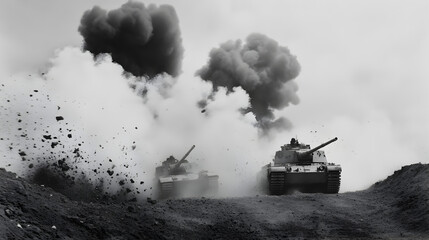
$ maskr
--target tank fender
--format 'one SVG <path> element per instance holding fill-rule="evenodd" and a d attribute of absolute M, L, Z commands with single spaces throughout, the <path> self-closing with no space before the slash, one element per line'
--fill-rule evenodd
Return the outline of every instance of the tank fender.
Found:
<path fill-rule="evenodd" d="M 328 171 L 342 171 L 342 169 L 340 165 L 328 165 L 327 168 Z"/>
<path fill-rule="evenodd" d="M 270 167 L 269 170 L 271 172 L 286 172 L 286 168 L 283 166 L 279 167 Z"/>

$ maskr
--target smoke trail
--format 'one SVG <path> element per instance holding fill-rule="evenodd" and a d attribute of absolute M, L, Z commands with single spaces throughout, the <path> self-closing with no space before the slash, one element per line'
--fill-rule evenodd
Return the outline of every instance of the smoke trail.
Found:
<path fill-rule="evenodd" d="M 283 118 L 275 119 L 273 109 L 282 109 L 290 104 L 297 104 L 299 99 L 295 92 L 298 90 L 296 83 L 292 80 L 297 77 L 300 71 L 300 66 L 297 60 L 286 47 L 279 46 L 277 42 L 261 34 L 252 34 L 247 37 L 245 44 L 238 40 L 224 43 L 210 52 L 210 58 L 206 66 L 199 70 L 195 73 L 205 80 L 213 83 L 215 92 L 220 87 L 226 87 L 229 93 L 234 91 L 234 87 L 241 87 L 247 92 L 250 98 L 251 107 L 245 110 L 245 112 L 251 111 L 256 117 L 259 127 L 266 130 L 273 128 L 290 128 L 291 124 L 287 119 Z"/>
<path fill-rule="evenodd" d="M 81 23 L 78 29 L 84 39 L 84 49 L 88 50 L 96 56 L 105 53 L 111 54 L 114 62 L 118 63 L 123 67 L 125 71 L 129 72 L 136 76 L 147 76 L 151 78 L 161 73 L 167 73 L 173 76 L 177 76 L 180 73 L 183 50 L 177 15 L 173 7 L 168 5 L 162 5 L 158 7 L 154 5 L 150 5 L 147 9 L 143 3 L 129 1 L 123 5 L 118 9 L 107 11 L 97 6 L 85 12 L 81 20 Z"/>

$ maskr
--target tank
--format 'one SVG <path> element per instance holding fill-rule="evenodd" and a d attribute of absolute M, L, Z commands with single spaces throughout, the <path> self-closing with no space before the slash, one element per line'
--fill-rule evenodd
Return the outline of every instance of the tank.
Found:
<path fill-rule="evenodd" d="M 163 165 L 156 167 L 156 177 L 158 182 L 159 196 L 161 198 L 178 197 L 209 196 L 215 194 L 218 188 L 218 175 L 209 172 L 205 170 L 196 171 L 197 167 L 196 165 L 185 160 L 195 147 L 194 144 L 183 157 L 179 160 L 171 156 L 161 163 Z"/>
<path fill-rule="evenodd" d="M 296 191 L 305 192 L 338 193 L 340 188 L 341 173 L 342 169 L 340 165 L 333 163 L 328 163 L 325 152 L 320 149 L 336 141 L 337 137 L 314 148 L 311 148 L 310 145 L 299 143 L 297 139 L 292 138 L 289 144 L 281 145 L 281 150 L 276 152 L 273 162 L 268 164 L 263 167 L 260 173 L 263 190 L 268 188 L 269 195 L 279 195 L 290 192 Z"/>

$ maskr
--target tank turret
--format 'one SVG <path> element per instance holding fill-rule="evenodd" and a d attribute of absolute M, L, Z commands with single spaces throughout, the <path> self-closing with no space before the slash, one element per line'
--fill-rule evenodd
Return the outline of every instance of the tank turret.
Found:
<path fill-rule="evenodd" d="M 188 151 L 181 159 L 181 160 L 177 162 L 171 170 L 170 170 L 172 173 L 177 172 L 179 171 L 180 167 L 186 160 L 186 159 L 191 152 L 192 152 L 195 147 L 195 145 L 193 145 Z"/>
<path fill-rule="evenodd" d="M 308 156 L 322 148 L 338 140 L 338 138 L 336 137 L 332 139 L 327 142 L 324 143 L 316 147 L 304 152 L 298 153 L 298 158 L 301 159 L 299 158 L 304 158 Z"/>

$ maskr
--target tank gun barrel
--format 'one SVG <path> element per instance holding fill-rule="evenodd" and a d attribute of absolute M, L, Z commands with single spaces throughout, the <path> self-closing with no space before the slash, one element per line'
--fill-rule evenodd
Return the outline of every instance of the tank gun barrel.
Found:
<path fill-rule="evenodd" d="M 193 145 L 188 151 L 175 166 L 174 169 L 178 169 L 180 166 L 185 160 L 188 155 L 192 152 L 195 147 L 195 145 Z"/>
<path fill-rule="evenodd" d="M 338 140 L 338 138 L 336 137 L 332 139 L 327 142 L 324 143 L 316 147 L 305 152 L 300 154 L 300 155 L 305 156 L 309 155 L 322 148 Z"/>

